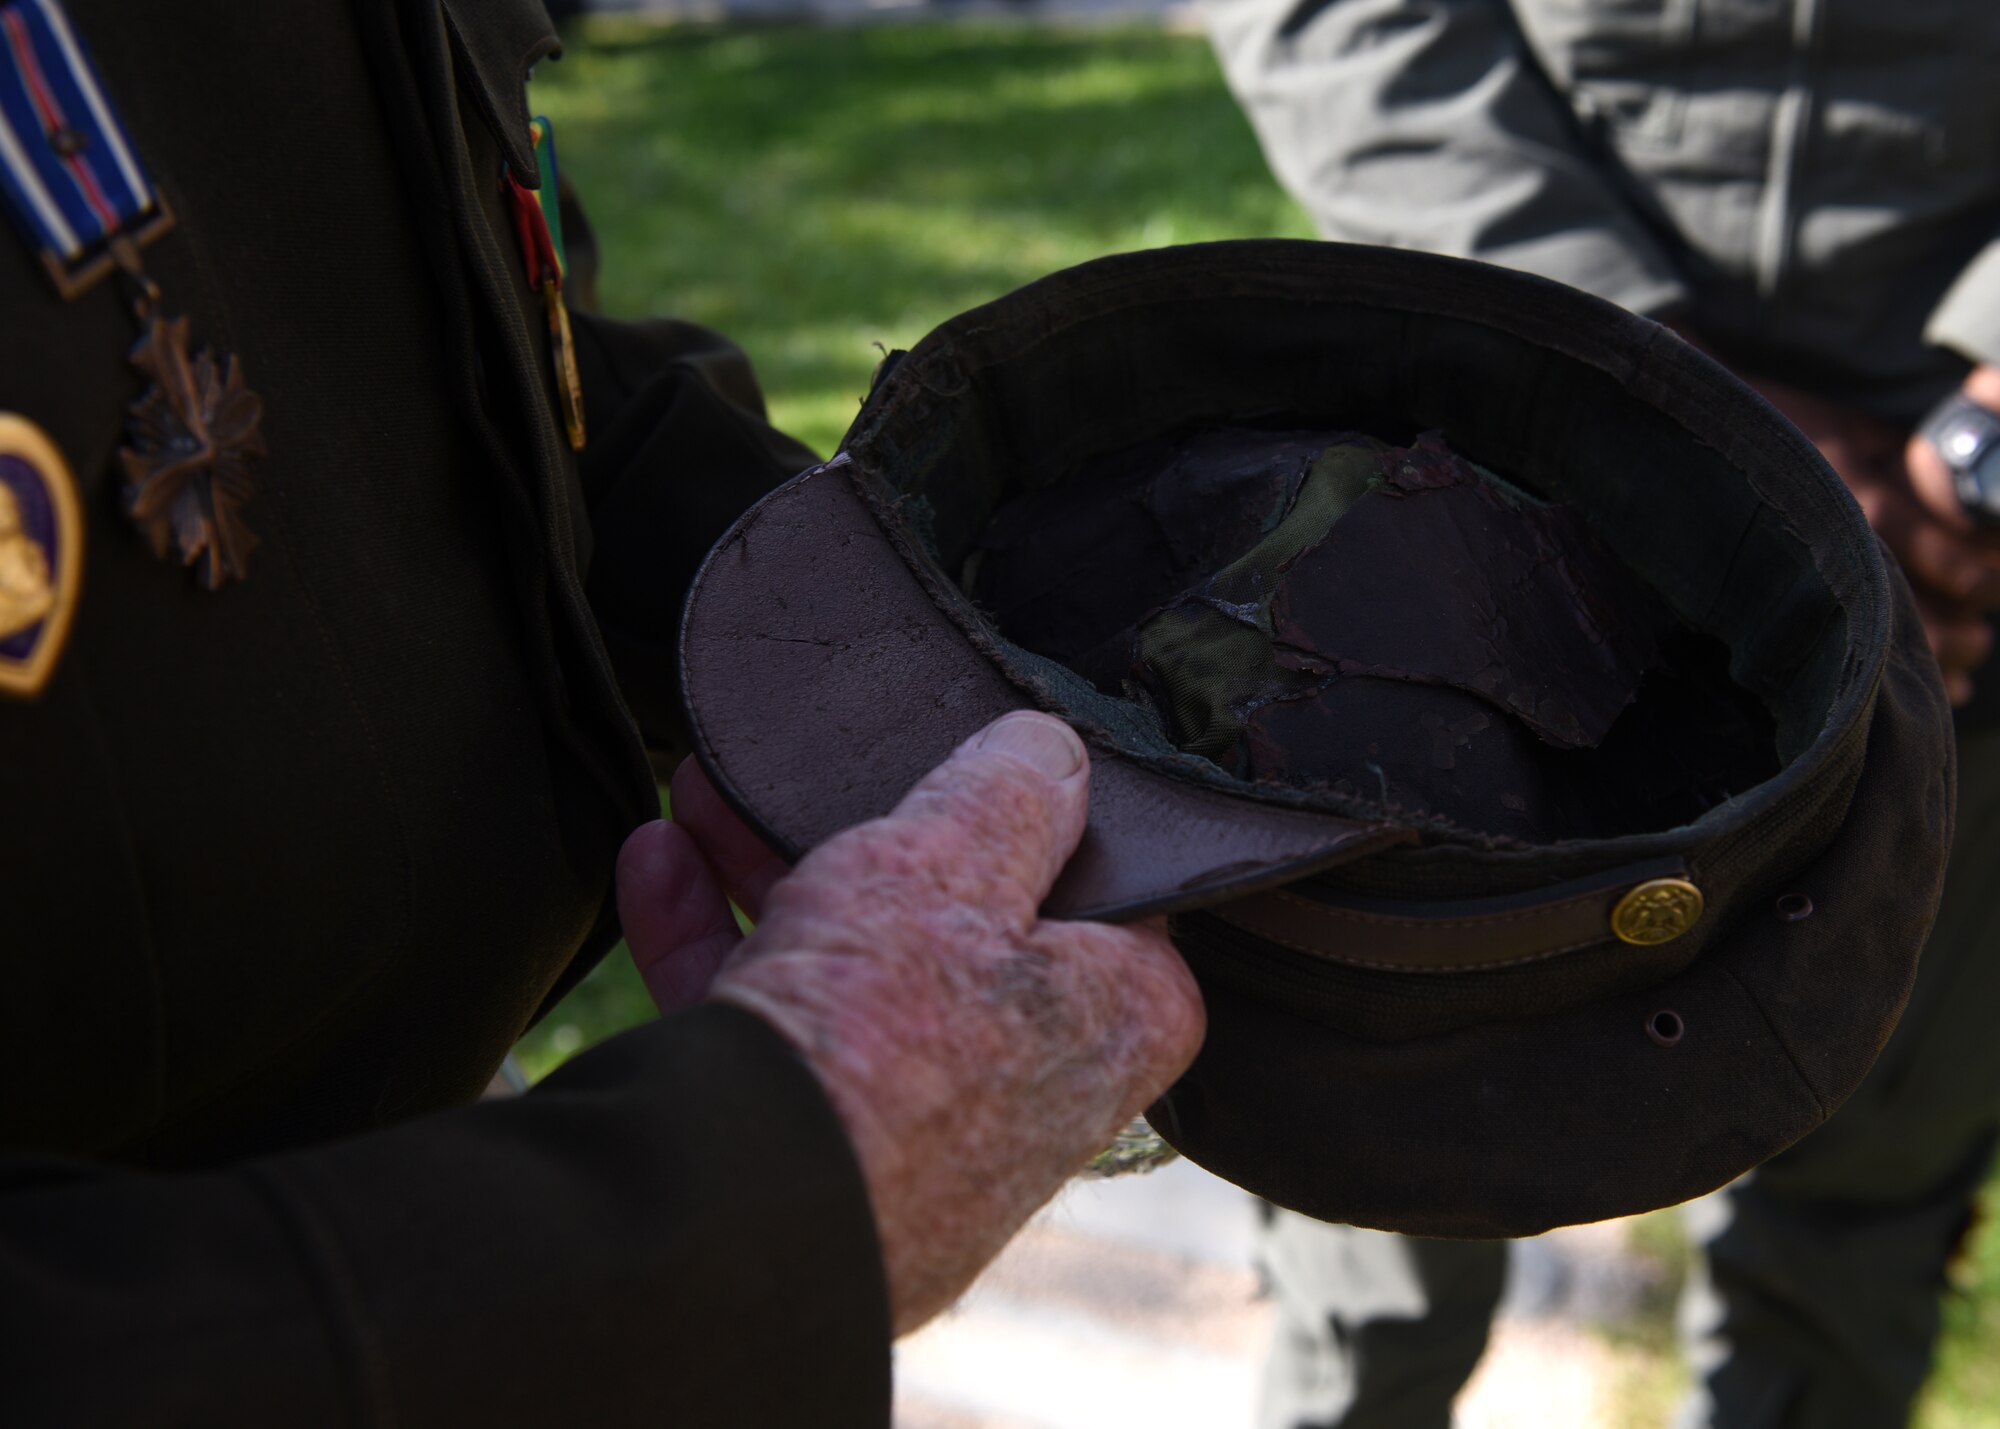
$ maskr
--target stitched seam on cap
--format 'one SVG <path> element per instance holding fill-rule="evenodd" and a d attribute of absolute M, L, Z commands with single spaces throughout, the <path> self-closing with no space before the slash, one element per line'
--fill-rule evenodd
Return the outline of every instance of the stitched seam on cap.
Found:
<path fill-rule="evenodd" d="M 1609 890 L 1515 912 L 1472 918 L 1447 918 L 1431 919 L 1367 913 L 1320 903 L 1279 889 L 1274 896 L 1297 905 L 1311 917 L 1336 925 L 1346 921 L 1354 921 L 1406 928 L 1471 928 L 1537 919 L 1588 905 L 1608 896 Z"/>
<path fill-rule="evenodd" d="M 1831 1116 L 1838 1107 L 1823 1096 L 1794 1053 L 1788 1040 L 1773 1021 L 1758 996 L 1728 968 L 1718 961 L 1714 965 L 1718 973 L 1734 985 L 1753 1009 L 1819 1111 L 1822 1121 Z"/>
<path fill-rule="evenodd" d="M 1611 940 L 1608 934 L 1560 947 L 1501 961 L 1465 964 L 1413 966 L 1406 964 L 1345 957 L 1298 943 L 1223 916 L 1222 920 L 1265 940 L 1323 961 L 1366 969 L 1418 974 L 1427 974 L 1482 971 L 1518 966 L 1585 949 Z"/>

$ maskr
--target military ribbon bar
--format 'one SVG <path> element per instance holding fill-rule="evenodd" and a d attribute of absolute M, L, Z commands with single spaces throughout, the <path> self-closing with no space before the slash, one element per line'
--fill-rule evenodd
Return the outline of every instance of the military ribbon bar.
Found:
<path fill-rule="evenodd" d="M 529 129 L 537 153 L 539 190 L 528 189 L 506 164 L 502 166 L 502 190 L 510 206 L 530 283 L 543 294 L 559 406 L 571 447 L 581 452 L 587 440 L 579 367 L 568 308 L 562 291 L 567 268 L 562 250 L 557 172 L 555 167 L 553 129 L 547 117 L 537 116 Z"/>
<path fill-rule="evenodd" d="M 123 234 L 143 246 L 171 226 L 171 214 L 154 186 L 59 0 L 16 0 L 0 6 L 0 192 L 23 235 L 41 254 L 59 290 L 68 298 L 86 289 L 113 266 L 110 243 Z"/>

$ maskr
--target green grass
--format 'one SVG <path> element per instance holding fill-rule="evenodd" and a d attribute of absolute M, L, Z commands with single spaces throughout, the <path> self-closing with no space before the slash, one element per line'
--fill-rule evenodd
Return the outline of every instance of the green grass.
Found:
<path fill-rule="evenodd" d="M 1944 1301 L 1944 1332 L 1931 1379 L 1913 1412 L 1912 1429 L 1996 1429 L 2000 1424 L 2000 1175 L 1984 1191 L 1980 1219 L 1952 1273 L 1952 1283 Z M 1619 1354 L 1620 1374 L 1615 1412 L 1618 1425 L 1638 1429 L 1667 1423 L 1690 1379 L 1675 1337 L 1674 1302 L 1695 1255 L 1676 1213 L 1659 1211 L 1632 1222 L 1631 1249 L 1663 1272 L 1642 1303 L 1636 1321 L 1598 1330 Z"/>
<path fill-rule="evenodd" d="M 653 29 L 600 23 L 572 37 L 568 56 L 537 74 L 533 101 L 556 120 L 564 167 L 577 181 L 603 247 L 602 308 L 616 316 L 674 315 L 714 325 L 744 345 L 759 367 L 777 424 L 831 453 L 855 410 L 882 349 L 909 345 L 942 320 L 1053 270 L 1109 252 L 1229 236 L 1311 236 L 1307 222 L 1273 181 L 1202 40 L 1139 28 L 1077 31 L 971 24 L 884 25 L 859 28 Z M 1918 1429 L 2000 1429 L 2000 1189 L 1948 1307 L 1938 1370 L 1918 1417 Z M 1673 1216 L 1642 1220 L 1634 1244 L 1668 1271 L 1639 1324 L 1608 1332 L 1630 1366 L 1619 1386 L 1618 1424 L 1660 1424 L 1686 1381 L 1672 1334 L 1670 1294 L 1688 1255 Z M 532 1077 L 600 1038 L 651 1015 L 649 999 L 621 949 L 556 1010 L 519 1049 Z"/>
<path fill-rule="evenodd" d="M 651 999 L 622 943 L 516 1046 L 515 1054 L 530 1081 L 538 1081 L 571 1056 L 606 1037 L 654 1017 Z"/>
<path fill-rule="evenodd" d="M 776 423 L 828 453 L 847 427 L 883 347 L 907 346 L 944 319 L 1054 270 L 1109 252 L 1236 235 L 1311 236 L 1305 219 L 1273 182 L 1203 40 L 1129 28 L 1073 33 L 1011 26 L 903 25 L 844 29 L 596 30 L 536 77 L 535 98 L 555 120 L 565 169 L 575 177 L 604 248 L 603 308 L 614 315 L 676 315 L 716 326 L 744 345 L 760 368 Z"/>
<path fill-rule="evenodd" d="M 1980 1222 L 1954 1270 L 1953 1288 L 1945 1303 L 1945 1337 L 1916 1422 L 1917 1429 L 1989 1429 L 2000 1424 L 2000 1178 L 1990 1180 L 1983 1197 Z"/>

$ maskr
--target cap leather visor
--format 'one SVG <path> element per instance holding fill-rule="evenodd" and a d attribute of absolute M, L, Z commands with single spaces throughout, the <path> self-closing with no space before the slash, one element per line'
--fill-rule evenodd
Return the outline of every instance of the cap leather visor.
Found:
<path fill-rule="evenodd" d="M 747 514 L 719 542 L 697 575 L 680 638 L 686 709 L 702 761 L 725 799 L 779 852 L 793 860 L 841 830 L 889 813 L 913 784 L 986 723 L 1034 703 L 939 613 L 849 481 L 844 460 L 798 476 Z M 1093 742 L 1089 821 L 1083 840 L 1043 907 L 1051 917 L 1126 919 L 1198 906 L 1272 886 L 1415 837 L 1406 827 L 1243 800 L 1144 768 Z"/>

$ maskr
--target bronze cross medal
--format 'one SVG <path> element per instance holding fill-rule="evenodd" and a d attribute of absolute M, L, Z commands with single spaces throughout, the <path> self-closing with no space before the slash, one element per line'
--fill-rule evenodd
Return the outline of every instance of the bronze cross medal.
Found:
<path fill-rule="evenodd" d="M 136 246 L 114 239 L 112 254 L 136 289 L 132 305 L 143 332 L 129 359 L 152 383 L 128 409 L 127 444 L 119 453 L 125 478 L 122 507 L 146 535 L 155 554 L 194 568 L 199 584 L 209 592 L 247 576 L 247 558 L 258 542 L 241 515 L 255 490 L 250 463 L 266 453 L 260 430 L 262 400 L 245 385 L 239 359 L 205 348 L 191 355 L 189 318 L 164 318 L 157 313 L 159 290 L 139 267 Z"/>

